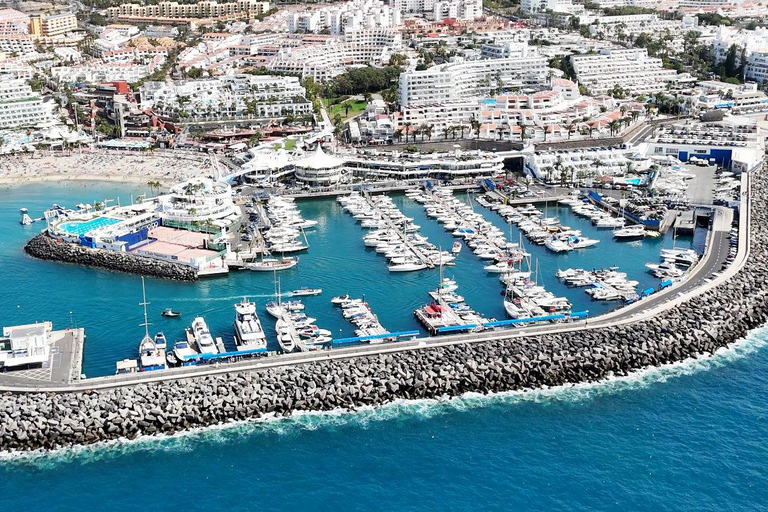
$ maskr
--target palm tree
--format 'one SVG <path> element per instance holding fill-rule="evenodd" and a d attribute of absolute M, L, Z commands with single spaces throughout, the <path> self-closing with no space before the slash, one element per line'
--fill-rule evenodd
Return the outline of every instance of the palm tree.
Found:
<path fill-rule="evenodd" d="M 444 135 L 444 140 L 447 140 L 449 135 L 452 131 L 453 130 L 449 127 L 447 127 L 442 130 L 443 137 Z"/>
<path fill-rule="evenodd" d="M 406 145 L 408 142 L 408 137 L 412 127 L 413 123 L 409 122 L 405 122 L 403 123 L 405 135 L 405 139 Z M 414 142 L 415 140 L 415 133 L 414 135 Z"/>
<path fill-rule="evenodd" d="M 432 126 L 425 123 L 425 124 L 420 125 L 419 130 L 422 136 L 422 143 L 424 139 L 425 134 L 428 139 L 432 139 L 431 138 L 433 131 L 433 130 Z"/>
<path fill-rule="evenodd" d="M 470 122 L 470 125 L 472 129 L 475 133 L 475 137 L 479 139 L 480 135 L 480 122 L 476 119 L 474 115 L 473 116 Z"/>
<path fill-rule="evenodd" d="M 573 122 L 571 122 L 567 127 L 568 138 L 570 141 L 571 136 L 576 130 L 576 124 Z"/>

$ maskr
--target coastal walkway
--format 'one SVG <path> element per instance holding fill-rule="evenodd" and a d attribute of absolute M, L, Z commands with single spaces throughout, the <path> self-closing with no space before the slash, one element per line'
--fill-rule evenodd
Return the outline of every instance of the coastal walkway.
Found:
<path fill-rule="evenodd" d="M 507 340 L 543 334 L 564 333 L 615 326 L 644 321 L 728 281 L 744 266 L 750 251 L 751 189 L 748 175 L 742 175 L 741 191 L 743 199 L 739 227 L 738 252 L 735 260 L 719 275 L 712 275 L 725 263 L 729 250 L 728 236 L 732 220 L 733 210 L 716 206 L 713 230 L 709 234 L 704 255 L 683 281 L 649 296 L 635 303 L 591 319 L 569 323 L 542 325 L 502 330 L 488 330 L 477 333 L 451 335 L 372 345 L 359 345 L 322 351 L 276 355 L 232 363 L 174 368 L 161 371 L 93 378 L 70 382 L 36 381 L 0 374 L 0 391 L 21 392 L 65 392 L 114 388 L 212 375 L 255 370 L 272 367 L 303 364 L 321 360 L 345 359 L 459 344 Z"/>

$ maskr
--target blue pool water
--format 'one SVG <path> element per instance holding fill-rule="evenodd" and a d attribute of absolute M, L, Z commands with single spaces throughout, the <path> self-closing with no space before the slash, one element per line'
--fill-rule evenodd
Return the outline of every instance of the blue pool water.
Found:
<path fill-rule="evenodd" d="M 109 444 L 30 457 L 0 457 L 0 510 L 98 511 L 122 508 L 149 510 L 643 510 L 764 510 L 768 494 L 768 421 L 768 329 L 754 331 L 743 343 L 710 359 L 689 362 L 599 384 L 484 397 L 473 395 L 446 401 L 399 402 L 379 409 L 303 416 L 260 423 L 234 424 L 179 436 Z M 91 184 L 64 187 L 51 185 L 0 190 L 0 255 L 6 292 L 0 298 L 3 324 L 50 318 L 57 326 L 68 325 L 72 310 L 75 324 L 87 326 L 86 371 L 93 374 L 110 372 L 116 359 L 132 355 L 140 335 L 140 283 L 136 277 L 34 260 L 23 255 L 20 247 L 41 226 L 19 227 L 17 212 L 24 205 L 34 213 L 53 202 L 69 204 L 138 191 Z M 310 238 L 311 250 L 285 279 L 289 286 L 323 286 L 324 294 L 306 301 L 321 323 L 349 332 L 338 312 L 327 306 L 327 299 L 336 292 L 364 293 L 386 326 L 412 326 L 410 309 L 426 301 L 425 293 L 437 280 L 435 272 L 389 276 L 382 257 L 361 249 L 361 229 L 348 217 L 339 215 L 333 203 L 318 201 L 301 206 L 322 224 Z M 192 285 L 148 280 L 154 328 L 178 335 L 191 315 L 203 312 L 221 332 L 229 328 L 232 306 L 242 293 L 258 296 L 271 294 L 272 282 L 248 273 Z M 642 264 L 671 239 L 598 248 L 558 259 L 539 253 L 548 287 L 557 285 L 550 268 L 594 261 L 594 265 L 619 264 L 639 280 Z M 454 272 L 470 304 L 490 314 L 499 311 L 498 283 L 481 272 L 470 253 L 463 253 Z M 427 218 L 417 218 L 425 233 L 445 246 L 453 240 Z M 168 306 L 183 308 L 184 318 L 175 324 L 158 316 Z M 419 216 L 420 208 L 400 198 L 411 216 Z"/>
<path fill-rule="evenodd" d="M 87 233 L 92 230 L 115 224 L 121 221 L 118 219 L 107 217 L 98 217 L 87 221 L 72 221 L 64 222 L 56 226 L 58 228 L 71 235 L 82 235 Z"/>

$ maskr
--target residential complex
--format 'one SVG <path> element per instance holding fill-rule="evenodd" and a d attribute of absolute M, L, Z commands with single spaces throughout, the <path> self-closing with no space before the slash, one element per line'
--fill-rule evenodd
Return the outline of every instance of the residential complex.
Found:
<path fill-rule="evenodd" d="M 538 85 L 546 79 L 548 71 L 547 59 L 537 56 L 534 48 L 531 48 L 525 57 L 491 59 L 443 64 L 424 70 L 401 73 L 399 81 L 399 101 L 402 106 L 411 106 L 446 103 L 467 98 L 485 96 L 498 89 L 521 87 L 527 85 Z"/>
<path fill-rule="evenodd" d="M 341 34 L 350 31 L 368 28 L 388 27 L 400 25 L 402 21 L 400 11 L 392 8 L 381 0 L 353 0 L 351 1 L 308 10 L 290 13 L 287 17 L 287 28 L 289 32 L 315 33 L 326 31 L 332 34 Z"/>
<path fill-rule="evenodd" d="M 627 93 L 632 94 L 650 94 L 665 90 L 669 84 L 677 79 L 677 71 L 663 68 L 661 59 L 648 56 L 647 49 L 608 49 L 594 55 L 575 55 L 570 58 L 579 83 L 586 88 L 594 95 L 602 94 L 611 91 L 617 86 Z"/>
<path fill-rule="evenodd" d="M 195 3 L 161 2 L 155 5 L 125 4 L 107 9 L 107 17 L 113 20 L 149 20 L 153 18 L 216 18 L 230 16 L 253 16 L 260 15 L 269 10 L 269 2 L 256 0 L 239 0 L 235 2 L 219 3 L 215 1 L 204 1 Z"/>
<path fill-rule="evenodd" d="M 52 121 L 51 102 L 44 101 L 37 93 L 33 92 L 29 84 L 23 79 L 7 79 L 3 77 L 0 81 L 0 128 L 17 128 L 34 126 Z"/>
<path fill-rule="evenodd" d="M 296 117 L 308 114 L 312 111 L 312 105 L 306 98 L 306 91 L 295 77 L 240 75 L 236 75 L 203 80 L 185 80 L 173 82 L 147 82 L 140 89 L 141 102 L 142 108 L 151 109 L 169 115 L 194 118 L 280 118 L 289 115 Z"/>
<path fill-rule="evenodd" d="M 742 56 L 747 59 L 744 69 L 744 79 L 762 83 L 768 79 L 768 28 L 758 27 L 754 30 L 748 30 L 735 27 L 728 27 L 720 26 L 717 31 L 713 44 L 713 54 L 715 62 L 723 62 L 727 57 L 729 51 L 732 46 L 736 47 L 737 64 L 741 64 Z"/>
<path fill-rule="evenodd" d="M 78 29 L 77 19 L 74 13 L 62 13 L 57 15 L 47 16 L 43 15 L 31 17 L 30 26 L 30 34 L 47 38 L 52 38 L 63 35 Z"/>

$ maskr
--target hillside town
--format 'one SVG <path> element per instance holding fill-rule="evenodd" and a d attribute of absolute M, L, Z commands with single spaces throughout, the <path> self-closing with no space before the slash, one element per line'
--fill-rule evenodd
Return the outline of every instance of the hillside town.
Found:
<path fill-rule="evenodd" d="M 767 110 L 768 30 L 762 24 L 768 9 L 764 4 L 735 0 L 684 0 L 653 3 L 635 0 L 614 0 L 578 3 L 571 0 L 446 0 L 354 0 L 327 3 L 277 4 L 258 0 L 141 3 L 93 0 L 87 3 L 0 2 L 0 44 L 0 156 L 92 151 L 216 153 L 234 180 L 274 185 L 283 182 L 313 187 L 373 179 L 487 177 L 505 166 L 544 183 L 576 184 L 648 171 L 654 160 L 673 158 L 686 161 L 692 154 L 736 170 L 751 170 L 761 161 Z M 18 164 L 9 159 L 3 169 L 13 173 Z M 682 138 L 697 131 L 712 137 Z"/>

